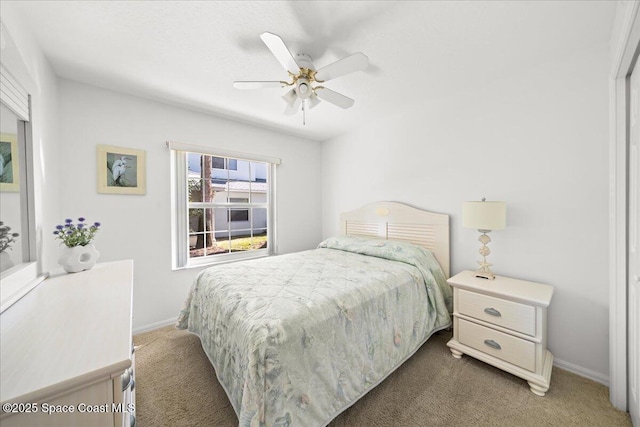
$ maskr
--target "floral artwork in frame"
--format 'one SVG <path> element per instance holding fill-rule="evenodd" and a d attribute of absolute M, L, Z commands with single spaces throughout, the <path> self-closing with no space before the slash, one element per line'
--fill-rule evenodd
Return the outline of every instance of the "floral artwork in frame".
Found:
<path fill-rule="evenodd" d="M 115 194 L 129 194 L 142 195 L 146 193 L 146 156 L 144 150 L 135 149 L 102 145 L 98 145 L 97 159 L 98 163 L 98 193 Z"/>
<path fill-rule="evenodd" d="M 15 192 L 19 192 L 19 166 L 18 155 L 17 134 L 8 134 L 2 133 L 0 136 L 0 191 Z"/>

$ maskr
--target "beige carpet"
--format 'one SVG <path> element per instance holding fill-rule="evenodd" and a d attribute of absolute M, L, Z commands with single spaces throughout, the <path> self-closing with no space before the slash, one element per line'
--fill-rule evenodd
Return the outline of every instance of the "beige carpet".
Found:
<path fill-rule="evenodd" d="M 538 397 L 531 393 L 525 381 L 466 356 L 459 360 L 452 357 L 446 345 L 451 333 L 441 332 L 432 337 L 415 355 L 384 381 L 334 420 L 330 427 L 359 426 L 604 426 L 631 426 L 628 414 L 616 410 L 609 404 L 607 387 L 557 368 L 553 370 L 550 390 L 545 397 Z M 145 427 L 174 426 L 237 426 L 238 421 L 225 393 L 219 383 L 197 337 L 187 332 L 168 327 L 135 336 L 136 354 L 136 407 L 138 426 Z"/>

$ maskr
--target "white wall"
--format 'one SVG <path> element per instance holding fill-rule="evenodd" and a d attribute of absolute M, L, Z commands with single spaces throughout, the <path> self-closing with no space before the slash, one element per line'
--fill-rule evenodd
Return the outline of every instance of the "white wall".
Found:
<path fill-rule="evenodd" d="M 556 287 L 549 313 L 549 347 L 560 364 L 604 382 L 608 379 L 608 150 L 608 51 L 606 45 L 599 45 L 558 62 L 541 65 L 507 79 L 493 82 L 472 92 L 453 94 L 448 98 L 414 104 L 384 121 L 371 121 L 370 126 L 326 142 L 323 146 L 323 237 L 338 233 L 338 213 L 373 201 L 388 200 L 404 202 L 422 208 L 451 215 L 451 236 L 452 274 L 464 269 L 475 269 L 479 245 L 476 231 L 462 228 L 460 221 L 462 201 L 481 199 L 506 201 L 508 226 L 505 230 L 493 232 L 490 259 L 497 274 L 547 283 Z"/>
<path fill-rule="evenodd" d="M 47 225 L 51 230 L 66 217 L 73 218 L 84 215 L 90 222 L 97 221 L 103 223 L 95 242 L 101 254 L 100 262 L 122 259 L 133 259 L 135 263 L 134 306 L 134 329 L 139 329 L 177 317 L 198 269 L 171 271 L 171 222 L 169 154 L 164 141 L 171 140 L 281 158 L 283 163 L 277 167 L 276 178 L 278 251 L 284 253 L 316 247 L 321 237 L 321 217 L 320 144 L 247 125 L 66 80 L 60 80 L 60 134 L 65 146 L 57 158 L 62 167 L 57 195 L 64 203 L 63 216 L 48 216 Z M 147 194 L 143 196 L 98 194 L 96 190 L 96 147 L 98 143 L 147 150 Z"/>

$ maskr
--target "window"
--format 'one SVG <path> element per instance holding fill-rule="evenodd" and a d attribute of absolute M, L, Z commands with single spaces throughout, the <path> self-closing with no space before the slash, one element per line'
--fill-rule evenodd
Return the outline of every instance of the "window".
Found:
<path fill-rule="evenodd" d="M 212 167 L 215 169 L 220 169 L 237 170 L 237 159 L 232 159 L 212 156 Z"/>
<path fill-rule="evenodd" d="M 278 159 L 266 158 L 245 159 L 230 156 L 237 153 L 209 151 L 206 147 L 188 146 L 178 143 L 167 143 L 172 150 L 174 186 L 174 268 L 178 268 L 267 255 L 274 253 L 275 231 L 273 214 L 274 210 L 273 179 Z M 190 148 L 190 150 L 179 150 L 175 148 Z"/>
<path fill-rule="evenodd" d="M 249 209 L 230 209 L 229 212 L 228 221 L 232 222 L 249 221 Z M 249 199 L 247 198 L 230 198 L 230 202 L 235 203 L 248 203 Z"/>

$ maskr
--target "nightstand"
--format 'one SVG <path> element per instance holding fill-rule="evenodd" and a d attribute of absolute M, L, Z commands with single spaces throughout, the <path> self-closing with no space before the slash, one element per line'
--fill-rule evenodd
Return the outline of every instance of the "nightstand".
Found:
<path fill-rule="evenodd" d="M 462 354 L 466 354 L 526 380 L 534 394 L 543 397 L 549 388 L 553 359 L 553 355 L 547 349 L 547 308 L 550 304 L 553 292 L 553 286 L 498 276 L 493 281 L 475 277 L 473 271 L 464 271 L 447 280 L 454 289 L 454 336 L 447 344 L 455 358 L 461 358 Z"/>

